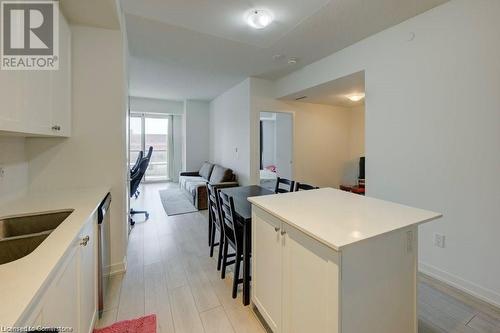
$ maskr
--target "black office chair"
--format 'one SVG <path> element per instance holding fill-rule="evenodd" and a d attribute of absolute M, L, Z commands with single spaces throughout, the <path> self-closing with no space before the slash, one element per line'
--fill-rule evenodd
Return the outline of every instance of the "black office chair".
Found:
<path fill-rule="evenodd" d="M 310 190 L 319 189 L 319 187 L 303 183 L 297 182 L 296 181 L 295 187 L 295 191 Z"/>
<path fill-rule="evenodd" d="M 139 151 L 137 158 L 135 163 L 130 170 L 130 174 L 132 175 L 136 173 L 138 169 L 140 163 L 144 156 L 144 152 L 143 151 Z"/>
<path fill-rule="evenodd" d="M 139 151 L 136 161 L 134 165 L 130 170 L 130 179 L 134 178 L 134 176 L 137 172 L 139 168 L 140 163 L 144 156 L 144 152 L 143 151 Z M 137 199 L 140 193 L 140 192 L 137 188 L 136 192 L 132 193 L 131 195 L 132 195 Z"/>
<path fill-rule="evenodd" d="M 283 178 L 278 177 L 276 180 L 275 192 L 276 194 L 280 193 L 284 193 L 293 192 L 295 187 L 295 182 L 292 180 L 290 180 Z M 287 185 L 283 188 L 281 187 L 282 183 L 283 185 Z"/>
<path fill-rule="evenodd" d="M 151 145 L 148 149 L 148 152 L 146 156 L 144 157 L 147 158 L 149 160 L 150 160 L 152 155 L 153 149 L 153 148 Z"/>
<path fill-rule="evenodd" d="M 131 174 L 130 185 L 130 197 L 132 197 L 138 192 L 138 188 L 140 184 L 149 165 L 153 149 L 154 148 L 150 147 L 148 153 L 140 162 L 136 172 L 133 174 Z M 138 211 L 130 208 L 130 215 L 132 216 L 138 214 L 144 214 L 147 221 L 149 217 L 149 213 L 146 211 Z M 130 216 L 130 224 L 134 226 L 135 222 Z"/>

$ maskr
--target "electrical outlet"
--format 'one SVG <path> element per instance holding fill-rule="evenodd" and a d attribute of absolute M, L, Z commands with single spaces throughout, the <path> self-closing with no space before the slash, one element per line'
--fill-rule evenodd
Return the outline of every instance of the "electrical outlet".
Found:
<path fill-rule="evenodd" d="M 445 235 L 436 233 L 434 235 L 434 245 L 437 247 L 441 248 L 445 248 Z"/>

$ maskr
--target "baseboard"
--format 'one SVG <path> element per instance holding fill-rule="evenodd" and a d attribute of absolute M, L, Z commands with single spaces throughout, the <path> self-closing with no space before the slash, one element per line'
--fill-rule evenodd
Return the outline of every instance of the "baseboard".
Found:
<path fill-rule="evenodd" d="M 126 272 L 127 262 L 126 257 L 124 257 L 123 261 L 118 263 L 112 264 L 109 267 L 109 276 L 117 275 L 118 274 L 122 274 Z"/>
<path fill-rule="evenodd" d="M 419 271 L 435 279 L 453 287 L 472 296 L 489 304 L 497 308 L 500 308 L 500 294 L 486 288 L 484 288 L 474 283 L 461 278 L 450 273 L 446 272 L 426 263 L 420 262 L 419 265 Z"/>

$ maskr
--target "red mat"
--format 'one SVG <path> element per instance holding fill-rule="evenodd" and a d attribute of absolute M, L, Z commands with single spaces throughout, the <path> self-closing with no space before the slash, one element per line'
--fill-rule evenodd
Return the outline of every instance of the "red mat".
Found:
<path fill-rule="evenodd" d="M 156 314 L 145 316 L 140 318 L 129 320 L 121 321 L 104 328 L 98 329 L 94 329 L 93 333 L 156 333 Z"/>

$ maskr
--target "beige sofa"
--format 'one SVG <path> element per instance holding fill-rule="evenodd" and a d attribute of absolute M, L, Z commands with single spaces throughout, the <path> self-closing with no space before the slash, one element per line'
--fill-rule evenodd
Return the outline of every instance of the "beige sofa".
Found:
<path fill-rule="evenodd" d="M 200 210 L 207 209 L 207 190 L 206 186 L 207 182 L 220 188 L 223 187 L 230 187 L 239 186 L 235 175 L 232 170 L 209 162 L 205 162 L 199 171 L 191 172 L 180 172 L 179 181 L 180 188 L 184 190 L 187 196 L 191 199 L 194 206 Z"/>

